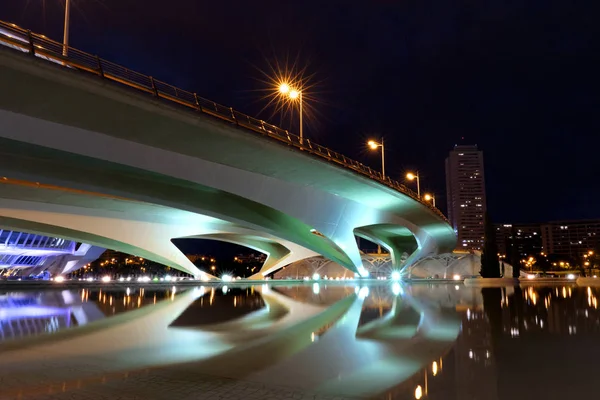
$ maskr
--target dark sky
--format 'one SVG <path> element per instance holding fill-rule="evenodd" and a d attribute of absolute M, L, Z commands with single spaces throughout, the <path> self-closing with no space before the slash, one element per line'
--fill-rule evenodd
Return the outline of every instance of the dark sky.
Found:
<path fill-rule="evenodd" d="M 379 169 L 380 157 L 363 149 L 367 137 L 384 135 L 387 143 L 387 174 L 400 179 L 407 170 L 419 169 L 423 188 L 435 192 L 439 204 L 445 210 L 444 156 L 464 136 L 464 143 L 476 143 L 485 152 L 488 205 L 493 219 L 499 222 L 529 222 L 570 218 L 600 218 L 596 200 L 599 196 L 600 100 L 600 26 L 597 22 L 600 4 L 592 0 L 491 0 L 487 1 L 461 0 L 297 1 L 111 0 L 73 0 L 71 45 L 200 94 L 204 97 L 296 130 L 289 117 L 273 114 L 257 90 L 264 87 L 260 70 L 269 71 L 269 65 L 298 63 L 311 77 L 314 114 L 308 123 L 304 134 L 320 143 Z M 0 20 L 12 22 L 61 41 L 63 3 L 58 0 L 1 0 Z"/>

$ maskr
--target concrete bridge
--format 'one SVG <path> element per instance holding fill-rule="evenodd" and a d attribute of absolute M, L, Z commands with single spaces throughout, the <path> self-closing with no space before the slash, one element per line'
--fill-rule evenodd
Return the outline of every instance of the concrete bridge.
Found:
<path fill-rule="evenodd" d="M 167 84 L 71 48 L 67 57 L 62 56 L 62 45 L 9 24 L 0 24 L 0 80 L 0 226 L 70 239 L 140 255 L 206 279 L 212 276 L 199 270 L 176 249 L 170 239 L 185 237 L 199 237 L 238 243 L 269 254 L 266 263 L 254 278 L 259 279 L 287 264 L 320 254 L 359 274 L 366 275 L 356 243 L 356 236 L 375 242 L 390 251 L 394 268 L 401 269 L 428 255 L 451 251 L 455 246 L 455 234 L 443 215 L 403 186 L 357 162 L 307 140 L 301 143 L 295 135 Z M 408 259 L 400 260 L 402 253 L 409 253 Z"/>

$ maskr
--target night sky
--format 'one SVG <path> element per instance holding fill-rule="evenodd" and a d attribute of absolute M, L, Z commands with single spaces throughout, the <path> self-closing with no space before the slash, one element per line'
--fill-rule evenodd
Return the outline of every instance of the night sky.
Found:
<path fill-rule="evenodd" d="M 444 159 L 455 143 L 478 144 L 485 154 L 488 207 L 496 222 L 533 222 L 559 219 L 600 217 L 596 201 L 600 194 L 597 176 L 600 171 L 599 77 L 600 24 L 596 23 L 600 5 L 597 1 L 555 0 L 505 1 L 429 0 L 300 1 L 106 0 L 73 0 L 71 45 L 194 92 L 202 96 L 297 131 L 297 125 L 289 116 L 274 112 L 262 97 L 265 87 L 263 71 L 276 64 L 304 70 L 310 78 L 313 113 L 305 129 L 305 136 L 378 169 L 381 158 L 365 149 L 366 138 L 384 136 L 387 144 L 386 173 L 400 179 L 407 170 L 420 170 L 422 189 L 435 192 L 439 206 L 445 211 Z M 0 18 L 61 41 L 63 3 L 58 0 L 1 0 Z"/>

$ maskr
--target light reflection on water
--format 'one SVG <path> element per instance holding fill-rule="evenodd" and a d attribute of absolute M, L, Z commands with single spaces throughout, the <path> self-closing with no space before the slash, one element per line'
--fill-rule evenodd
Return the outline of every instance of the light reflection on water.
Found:
<path fill-rule="evenodd" d="M 257 381 L 270 379 L 302 389 L 322 390 L 330 394 L 369 396 L 382 396 L 387 399 L 434 399 L 575 398 L 574 392 L 584 396 L 595 390 L 593 368 L 576 368 L 577 365 L 594 365 L 600 353 L 595 343 L 600 339 L 600 313 L 597 300 L 599 289 L 573 286 L 533 286 L 494 288 L 470 288 L 459 285 L 424 284 L 411 286 L 375 285 L 367 287 L 321 284 L 294 286 L 203 287 L 196 290 L 199 295 L 178 315 L 174 315 L 168 329 L 204 329 L 246 319 L 248 324 L 230 325 L 242 329 L 260 329 L 261 333 L 285 318 L 289 304 L 274 313 L 276 303 L 270 296 L 288 299 L 293 303 L 326 310 L 339 305 L 341 300 L 354 296 L 353 305 L 341 316 L 326 320 L 307 333 L 309 341 L 286 358 L 273 360 L 273 366 L 257 368 L 252 375 Z M 0 294 L 0 341 L 47 333 L 104 319 L 113 315 L 160 303 L 174 301 L 184 288 L 163 290 L 133 287 L 124 289 L 29 292 Z M 289 376 L 288 371 L 297 371 L 302 380 Z M 218 374 L 219 369 L 212 366 L 209 358 L 207 368 Z M 237 378 L 231 365 L 227 377 Z M 289 345 L 294 347 L 294 340 L 290 336 Z M 460 330 L 453 331 L 452 326 L 460 326 Z"/>
<path fill-rule="evenodd" d="M 121 313 L 137 309 L 146 305 L 155 304 L 162 300 L 174 300 L 177 290 L 175 286 L 169 289 L 156 290 L 137 287 L 132 286 L 124 289 L 91 289 L 85 288 L 77 290 L 49 290 L 41 292 L 28 291 L 0 293 L 0 342 L 38 335 L 52 333 L 69 328 L 84 325 Z"/>

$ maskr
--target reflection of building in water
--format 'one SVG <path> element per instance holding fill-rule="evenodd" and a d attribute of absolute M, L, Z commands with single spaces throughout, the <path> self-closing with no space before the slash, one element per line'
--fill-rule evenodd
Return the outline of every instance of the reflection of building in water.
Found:
<path fill-rule="evenodd" d="M 474 309 L 468 308 L 463 312 L 462 325 L 462 331 L 457 340 L 455 347 L 449 355 L 454 355 L 456 394 L 456 399 L 473 400 L 493 400 L 498 398 L 495 390 L 496 384 L 496 372 L 493 359 L 493 349 L 491 339 L 491 331 L 489 322 L 482 308 Z"/>
<path fill-rule="evenodd" d="M 105 318 L 101 311 L 93 304 L 87 304 L 73 291 L 64 290 L 39 293 L 10 293 L 10 295 L 0 295 L 0 341 L 19 338 L 27 336 L 56 332 L 61 329 L 77 325 L 83 325 L 98 319 Z"/>
<path fill-rule="evenodd" d="M 456 341 L 444 354 L 433 355 L 426 368 L 387 392 L 383 398 L 398 400 L 404 399 L 441 400 L 453 399 L 460 400 L 497 400 L 495 361 L 491 337 L 491 326 L 483 308 L 481 288 L 467 288 L 461 285 L 434 284 L 432 285 L 416 285 L 406 288 L 411 296 L 439 309 L 459 314 L 461 322 L 461 331 Z M 421 346 L 429 346 L 426 341 Z"/>

